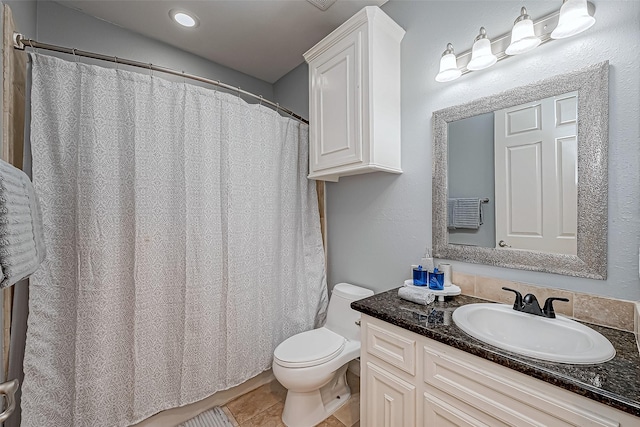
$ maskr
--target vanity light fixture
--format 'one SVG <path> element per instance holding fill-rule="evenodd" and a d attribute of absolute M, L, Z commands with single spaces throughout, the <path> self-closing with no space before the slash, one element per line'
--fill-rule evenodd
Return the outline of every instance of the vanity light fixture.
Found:
<path fill-rule="evenodd" d="M 461 76 L 461 70 L 457 66 L 457 62 L 452 43 L 448 43 L 446 49 L 443 53 L 440 62 L 440 67 L 439 72 L 436 77 L 436 81 L 441 82 L 446 82 L 454 80 Z"/>
<path fill-rule="evenodd" d="M 169 13 L 170 17 L 177 23 L 182 26 L 189 28 L 195 28 L 198 24 L 198 19 L 193 15 L 182 10 L 172 9 Z"/>
<path fill-rule="evenodd" d="M 497 58 L 492 52 L 490 39 L 487 38 L 485 28 L 481 26 L 479 34 L 475 39 L 472 49 L 472 57 L 470 62 L 468 63 L 467 68 L 474 71 L 485 69 L 493 65 L 497 62 Z"/>
<path fill-rule="evenodd" d="M 586 0 L 565 0 L 560 10 L 559 22 L 557 26 L 550 35 L 551 38 L 556 39 L 566 38 L 581 33 L 595 24 L 595 18 L 590 15 L 589 14 Z"/>
<path fill-rule="evenodd" d="M 440 60 L 440 67 L 435 79 L 439 82 L 446 82 L 454 80 L 467 73 L 487 68 L 504 59 L 531 51 L 540 45 L 554 40 L 573 36 L 591 27 L 595 22 L 594 14 L 595 6 L 587 0 L 564 0 L 561 8 L 535 21 L 529 16 L 525 7 L 521 8 L 520 16 L 515 20 L 512 30 L 508 33 L 495 37 L 491 40 L 487 37 L 485 28 L 481 26 L 479 35 L 475 39 L 472 48 L 455 56 L 451 43 L 447 44 L 447 49 Z"/>
<path fill-rule="evenodd" d="M 515 55 L 528 52 L 536 48 L 541 42 L 540 38 L 535 35 L 533 22 L 527 12 L 526 8 L 522 6 L 520 16 L 515 20 L 511 35 L 511 42 L 505 52 L 508 55 Z"/>

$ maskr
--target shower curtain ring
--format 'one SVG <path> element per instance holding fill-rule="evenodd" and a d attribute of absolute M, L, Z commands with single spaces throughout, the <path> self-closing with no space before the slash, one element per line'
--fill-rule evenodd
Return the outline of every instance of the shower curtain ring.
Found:
<path fill-rule="evenodd" d="M 263 96 L 261 95 L 259 95 L 260 102 L 259 104 L 261 107 L 263 100 Z"/>
<path fill-rule="evenodd" d="M 241 99 L 241 92 L 240 94 L 241 88 L 239 86 L 236 88 L 237 92 L 237 98 L 240 99 Z"/>
<path fill-rule="evenodd" d="M 278 112 L 280 110 L 280 106 L 279 103 L 276 103 L 276 110 L 274 111 Z"/>
<path fill-rule="evenodd" d="M 29 39 L 28 41 L 31 48 L 37 53 L 38 53 L 38 50 L 33 46 L 33 42 L 32 39 Z"/>
<path fill-rule="evenodd" d="M 116 67 L 117 72 L 119 68 L 118 57 L 116 56 L 114 56 L 114 60 Z"/>
<path fill-rule="evenodd" d="M 151 77 L 153 77 L 153 70 L 152 66 L 153 67 L 152 63 L 149 63 L 150 78 Z"/>

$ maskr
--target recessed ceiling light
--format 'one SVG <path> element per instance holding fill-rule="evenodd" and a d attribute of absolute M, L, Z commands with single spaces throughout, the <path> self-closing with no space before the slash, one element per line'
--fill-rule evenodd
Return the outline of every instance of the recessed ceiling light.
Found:
<path fill-rule="evenodd" d="M 174 21 L 181 25 L 185 27 L 192 28 L 198 26 L 198 21 L 196 17 L 184 11 L 174 9 L 170 11 L 170 15 Z"/>

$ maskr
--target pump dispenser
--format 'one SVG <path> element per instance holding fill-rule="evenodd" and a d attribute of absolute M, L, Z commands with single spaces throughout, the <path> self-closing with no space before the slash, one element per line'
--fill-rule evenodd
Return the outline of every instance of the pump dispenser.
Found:
<path fill-rule="evenodd" d="M 425 252 L 425 256 L 421 259 L 421 264 L 423 268 L 424 269 L 430 272 L 434 272 L 434 263 L 433 259 L 430 254 L 428 248 Z"/>

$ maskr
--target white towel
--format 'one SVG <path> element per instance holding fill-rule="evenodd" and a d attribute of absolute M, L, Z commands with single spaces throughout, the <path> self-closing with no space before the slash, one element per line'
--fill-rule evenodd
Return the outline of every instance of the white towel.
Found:
<path fill-rule="evenodd" d="M 224 412 L 220 407 L 215 407 L 212 409 L 207 411 L 200 414 L 194 418 L 177 427 L 233 427 L 233 425 L 227 416 Z"/>
<path fill-rule="evenodd" d="M 8 287 L 29 276 L 36 271 L 46 254 L 42 224 L 42 217 L 36 194 L 32 184 L 28 177 L 24 172 L 5 162 L 0 160 L 0 269 L 1 275 L 0 288 Z"/>
<path fill-rule="evenodd" d="M 435 294 L 429 291 L 428 288 L 422 289 L 410 286 L 403 286 L 398 290 L 398 294 L 399 298 L 416 303 L 424 305 L 430 304 L 434 302 L 436 297 Z"/>
<path fill-rule="evenodd" d="M 482 215 L 482 201 L 478 198 L 452 198 L 448 200 L 448 229 L 478 229 L 483 222 Z"/>

